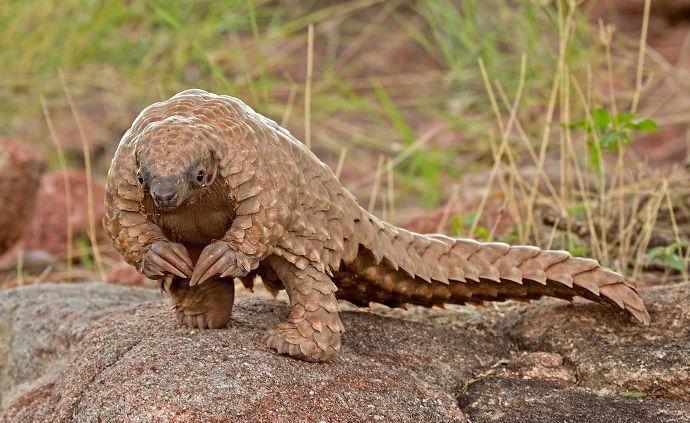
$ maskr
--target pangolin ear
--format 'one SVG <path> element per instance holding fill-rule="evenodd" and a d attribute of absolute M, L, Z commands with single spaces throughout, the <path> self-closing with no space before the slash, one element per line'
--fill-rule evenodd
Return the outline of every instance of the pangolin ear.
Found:
<path fill-rule="evenodd" d="M 211 161 L 218 172 L 218 168 L 220 165 L 220 157 L 216 152 L 214 149 L 210 149 L 210 155 Z"/>
<path fill-rule="evenodd" d="M 213 170 L 213 174 L 212 178 L 209 182 L 209 183 L 213 182 L 220 172 L 220 159 L 214 149 L 210 149 L 210 157 L 212 165 Z"/>

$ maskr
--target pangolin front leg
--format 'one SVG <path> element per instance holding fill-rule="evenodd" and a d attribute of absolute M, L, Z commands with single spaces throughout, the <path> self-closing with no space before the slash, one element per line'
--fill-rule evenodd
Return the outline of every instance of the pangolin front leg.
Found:
<path fill-rule="evenodd" d="M 190 328 L 209 329 L 225 328 L 230 320 L 234 299 L 235 288 L 233 279 L 228 279 L 215 277 L 208 280 L 203 284 L 190 287 L 188 279 L 174 277 L 168 290 L 179 322 Z"/>
<path fill-rule="evenodd" d="M 273 256 L 268 258 L 269 263 L 286 288 L 292 309 L 288 319 L 269 330 L 264 339 L 266 345 L 282 354 L 287 354 L 295 358 L 315 362 L 327 360 L 340 350 L 341 336 L 344 330 L 338 315 L 339 308 L 335 293 L 337 289 L 330 277 L 312 266 L 301 269 L 281 257 Z"/>
<path fill-rule="evenodd" d="M 168 275 L 175 275 L 185 278 L 192 277 L 193 264 L 186 248 L 182 245 L 169 240 L 158 225 L 147 218 L 143 203 L 145 196 L 144 188 L 136 181 L 138 172 L 132 145 L 121 145 L 112 163 L 106 187 L 105 212 L 103 223 L 107 233 L 114 241 L 114 245 L 128 263 L 136 267 L 142 274 L 152 279 L 161 279 Z"/>

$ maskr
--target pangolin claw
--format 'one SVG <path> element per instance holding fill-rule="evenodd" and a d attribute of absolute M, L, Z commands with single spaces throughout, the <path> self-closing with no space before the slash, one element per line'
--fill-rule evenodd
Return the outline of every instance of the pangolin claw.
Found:
<path fill-rule="evenodd" d="M 179 244 L 168 241 L 157 241 L 150 245 L 142 261 L 142 270 L 144 275 L 152 279 L 157 279 L 167 274 L 172 274 L 185 279 L 189 278 L 192 274 L 192 262 L 185 247 Z"/>
<path fill-rule="evenodd" d="M 204 248 L 195 266 L 190 282 L 190 287 L 204 282 L 214 275 L 221 275 L 221 277 L 235 276 L 233 271 L 236 267 L 236 257 L 235 253 L 230 247 L 228 243 L 223 241 L 217 241 Z"/>

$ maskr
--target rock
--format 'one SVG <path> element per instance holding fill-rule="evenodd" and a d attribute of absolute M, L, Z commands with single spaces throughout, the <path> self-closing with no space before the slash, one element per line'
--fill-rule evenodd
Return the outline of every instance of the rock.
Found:
<path fill-rule="evenodd" d="M 521 353 L 513 353 L 511 358 L 487 371 L 471 383 L 459 399 L 459 405 L 474 422 L 630 422 L 690 422 L 690 282 L 677 285 L 650 289 L 642 292 L 653 321 L 649 328 L 627 323 L 627 317 L 592 303 L 571 305 L 558 301 L 543 301 L 511 309 L 498 324 L 499 330 L 517 345 Z"/>
<path fill-rule="evenodd" d="M 594 423 L 688 422 L 688 405 L 668 403 L 660 407 L 659 404 L 635 398 L 601 395 L 582 388 L 553 381 L 516 379 L 500 376 L 488 376 L 471 385 L 459 402 L 460 407 L 470 415 L 473 422 L 482 422 L 549 423 L 558 422 L 573 423 L 577 422 Z"/>
<path fill-rule="evenodd" d="M 122 260 L 113 265 L 107 272 L 105 282 L 113 284 L 117 284 L 125 286 L 154 286 L 160 283 L 150 280 L 137 271 L 135 267 Z"/>
<path fill-rule="evenodd" d="M 120 308 L 160 298 L 160 294 L 153 290 L 134 289 L 123 290 L 105 285 L 90 285 L 86 284 L 61 286 L 49 284 L 50 285 L 21 288 L 3 292 L 0 296 L 0 374 L 0 404 L 6 405 L 9 391 L 35 379 L 60 371 L 73 343 L 77 342 L 83 335 L 83 331 L 94 320 L 106 314 L 115 312 Z"/>
<path fill-rule="evenodd" d="M 261 344 L 262 333 L 287 315 L 287 306 L 279 301 L 249 296 L 238 297 L 231 326 L 223 330 L 189 330 L 178 325 L 157 291 L 95 284 L 43 285 L 18 289 L 0 295 L 2 340 L 13 339 L 2 365 L 3 384 L 0 391 L 5 421 L 119 421 L 134 415 L 138 421 L 314 421 L 418 421 L 441 422 L 466 421 L 453 395 L 476 368 L 492 362 L 508 352 L 504 344 L 486 334 L 467 331 L 460 333 L 451 327 L 404 321 L 361 312 L 344 312 L 343 319 L 349 333 L 341 355 L 329 364 L 305 363 L 275 354 Z"/>
<path fill-rule="evenodd" d="M 277 422 L 358 421 L 587 422 L 690 421 L 688 401 L 690 354 L 690 283 L 643 290 L 653 323 L 647 328 L 631 323 L 625 315 L 598 305 L 545 301 L 524 305 L 508 304 L 481 310 L 484 320 L 476 320 L 477 314 L 435 309 L 411 314 L 416 321 L 407 320 L 404 312 L 391 317 L 360 311 L 343 311 L 342 316 L 347 332 L 340 356 L 326 364 L 305 363 L 274 354 L 261 344 L 262 333 L 286 316 L 289 308 L 279 300 L 239 294 L 231 326 L 222 330 L 192 330 L 179 326 L 157 290 L 97 284 L 39 285 L 0 293 L 0 422 L 49 421 L 264 421 Z"/>
<path fill-rule="evenodd" d="M 71 170 L 66 174 L 70 190 L 69 202 L 66 195 L 64 173 L 60 171 L 47 172 L 41 179 L 40 186 L 36 195 L 36 207 L 19 243 L 15 247 L 0 258 L 0 268 L 13 268 L 21 254 L 24 268 L 41 271 L 44 267 L 55 266 L 64 262 L 68 247 L 68 221 L 71 225 L 73 257 L 77 257 L 80 253 L 79 246 L 90 248 L 89 235 L 89 206 L 86 174 L 82 171 Z M 104 202 L 105 190 L 103 184 L 92 180 L 93 206 L 93 215 L 97 238 L 106 239 L 101 222 L 104 212 Z"/>
<path fill-rule="evenodd" d="M 80 239 L 88 240 L 89 223 L 87 178 L 85 173 L 81 171 L 68 171 L 67 177 L 70 189 L 69 209 L 65 189 L 64 175 L 62 171 L 47 172 L 43 177 L 37 196 L 37 207 L 31 223 L 22 240 L 24 250 L 42 250 L 53 254 L 65 252 L 67 243 L 67 222 L 71 223 L 73 239 Z M 103 206 L 105 193 L 104 185 L 96 181 L 92 181 L 93 203 L 93 213 L 97 235 L 104 235 L 101 222 L 104 212 Z"/>
<path fill-rule="evenodd" d="M 562 305 L 545 306 L 535 304 L 515 312 L 505 319 L 505 332 L 521 350 L 536 351 L 546 351 L 559 354 L 575 367 L 579 383 L 590 388 L 618 393 L 629 392 L 639 392 L 645 396 L 672 401 L 682 401 L 690 403 L 690 282 L 643 291 L 651 318 L 651 325 L 647 327 L 625 324 L 627 317 L 590 303 L 576 306 Z"/>
<path fill-rule="evenodd" d="M 527 379 L 564 380 L 562 381 L 577 382 L 577 377 L 576 372 L 569 363 L 565 363 L 563 356 L 557 353 L 551 353 L 542 351 L 532 352 L 523 351 L 514 353 L 506 363 L 506 369 L 502 374 L 516 378 Z"/>
<path fill-rule="evenodd" d="M 21 236 L 28 222 L 34 207 L 36 191 L 44 166 L 44 161 L 41 155 L 30 145 L 16 143 L 9 140 L 0 138 L 0 203 L 2 207 L 2 213 L 0 213 L 0 255 L 6 252 Z"/>

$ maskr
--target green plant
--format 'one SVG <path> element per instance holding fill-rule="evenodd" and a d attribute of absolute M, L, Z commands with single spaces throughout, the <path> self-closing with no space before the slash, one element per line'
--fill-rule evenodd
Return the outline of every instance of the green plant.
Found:
<path fill-rule="evenodd" d="M 88 238 L 79 237 L 74 240 L 74 242 L 77 252 L 79 259 L 81 265 L 88 268 L 92 268 L 94 265 L 93 251 L 90 243 Z"/>
<path fill-rule="evenodd" d="M 565 241 L 564 249 L 570 253 L 574 256 L 587 256 L 588 252 L 587 248 L 577 244 L 577 238 L 572 234 L 567 234 Z"/>
<path fill-rule="evenodd" d="M 462 215 L 459 214 L 453 216 L 449 219 L 450 227 L 450 236 L 467 236 L 467 232 L 472 225 L 478 213 L 474 212 Z M 472 237 L 482 241 L 489 241 L 491 236 L 491 231 L 487 228 L 478 224 Z"/>
<path fill-rule="evenodd" d="M 585 131 L 588 151 L 588 164 L 597 171 L 601 173 L 602 165 L 602 153 L 619 151 L 629 146 L 636 132 L 655 132 L 658 128 L 657 122 L 649 118 L 639 119 L 634 113 L 612 114 L 609 110 L 602 108 L 595 108 L 591 114 L 591 119 L 583 119 L 567 124 L 573 129 L 581 129 Z"/>
<path fill-rule="evenodd" d="M 666 246 L 662 246 L 653 248 L 648 251 L 645 257 L 646 264 L 649 264 L 653 260 L 658 260 L 670 268 L 680 272 L 684 271 L 686 265 L 682 252 L 687 246 L 680 242 L 676 242 Z"/>

